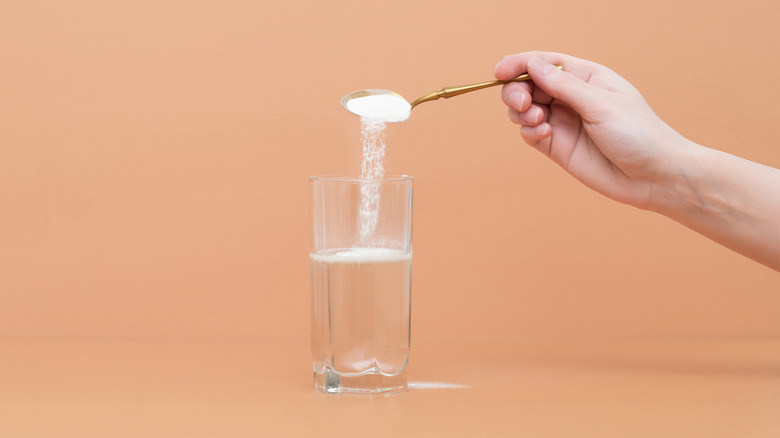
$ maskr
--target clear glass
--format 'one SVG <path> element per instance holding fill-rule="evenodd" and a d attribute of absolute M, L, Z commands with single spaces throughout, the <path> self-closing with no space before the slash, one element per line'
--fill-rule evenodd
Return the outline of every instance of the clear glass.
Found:
<path fill-rule="evenodd" d="M 352 177 L 318 176 L 310 178 L 311 208 L 310 280 L 311 284 L 311 340 L 315 389 L 329 393 L 348 393 L 377 394 L 407 390 L 407 369 L 410 345 L 410 317 L 412 242 L 412 177 L 387 177 L 378 181 L 367 181 Z"/>

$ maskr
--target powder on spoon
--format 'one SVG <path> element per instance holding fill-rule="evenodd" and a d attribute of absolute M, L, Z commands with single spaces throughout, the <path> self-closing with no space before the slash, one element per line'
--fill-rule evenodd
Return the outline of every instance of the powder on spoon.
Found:
<path fill-rule="evenodd" d="M 380 94 L 353 98 L 346 103 L 348 110 L 364 118 L 374 120 L 379 120 L 391 123 L 403 122 L 409 118 L 411 110 L 411 105 L 402 97 L 390 94 Z"/>

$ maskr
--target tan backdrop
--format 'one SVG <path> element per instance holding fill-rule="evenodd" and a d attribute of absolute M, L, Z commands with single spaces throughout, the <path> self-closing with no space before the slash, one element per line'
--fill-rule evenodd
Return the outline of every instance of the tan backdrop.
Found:
<path fill-rule="evenodd" d="M 778 2 L 762 0 L 697 2 L 664 0 L 647 2 L 553 0 L 541 2 L 365 1 L 322 2 L 163 0 L 135 2 L 3 0 L 0 11 L 0 338 L 255 338 L 308 336 L 308 174 L 360 172 L 359 121 L 337 105 L 342 94 L 361 88 L 392 88 L 410 99 L 443 86 L 490 80 L 494 64 L 505 54 L 532 49 L 561 51 L 606 64 L 633 82 L 663 119 L 695 141 L 779 168 L 780 31 Z M 416 338 L 780 337 L 780 274 L 724 249 L 662 217 L 611 202 L 581 186 L 522 142 L 495 89 L 418 106 L 409 122 L 391 126 L 388 135 L 388 173 L 416 176 L 412 336 Z"/>

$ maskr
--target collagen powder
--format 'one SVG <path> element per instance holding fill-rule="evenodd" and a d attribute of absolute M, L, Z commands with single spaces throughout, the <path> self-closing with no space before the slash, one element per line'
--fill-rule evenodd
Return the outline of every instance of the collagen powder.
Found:
<path fill-rule="evenodd" d="M 403 122 L 410 117 L 411 105 L 400 96 L 388 94 L 381 94 L 353 98 L 347 102 L 347 109 L 361 117 L 361 128 L 363 152 L 361 167 L 361 177 L 363 181 L 361 185 L 360 228 L 362 245 L 371 246 L 377 222 L 377 218 L 380 200 L 379 198 L 378 183 L 384 176 L 384 167 L 385 145 L 384 136 L 386 123 Z"/>
<path fill-rule="evenodd" d="M 406 100 L 399 96 L 391 94 L 379 94 L 353 98 L 347 102 L 347 109 L 365 119 L 369 119 L 392 123 L 403 122 L 409 118 L 411 110 L 411 106 Z"/>

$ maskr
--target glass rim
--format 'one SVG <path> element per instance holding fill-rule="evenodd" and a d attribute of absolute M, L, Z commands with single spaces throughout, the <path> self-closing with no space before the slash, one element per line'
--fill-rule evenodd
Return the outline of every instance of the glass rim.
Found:
<path fill-rule="evenodd" d="M 385 183 L 398 182 L 413 182 L 414 178 L 407 175 L 396 175 L 384 176 L 381 180 L 375 181 L 364 179 L 358 176 L 340 175 L 316 175 L 308 177 L 308 180 L 312 182 L 318 181 L 325 182 L 343 182 L 354 183 L 377 182 Z"/>

